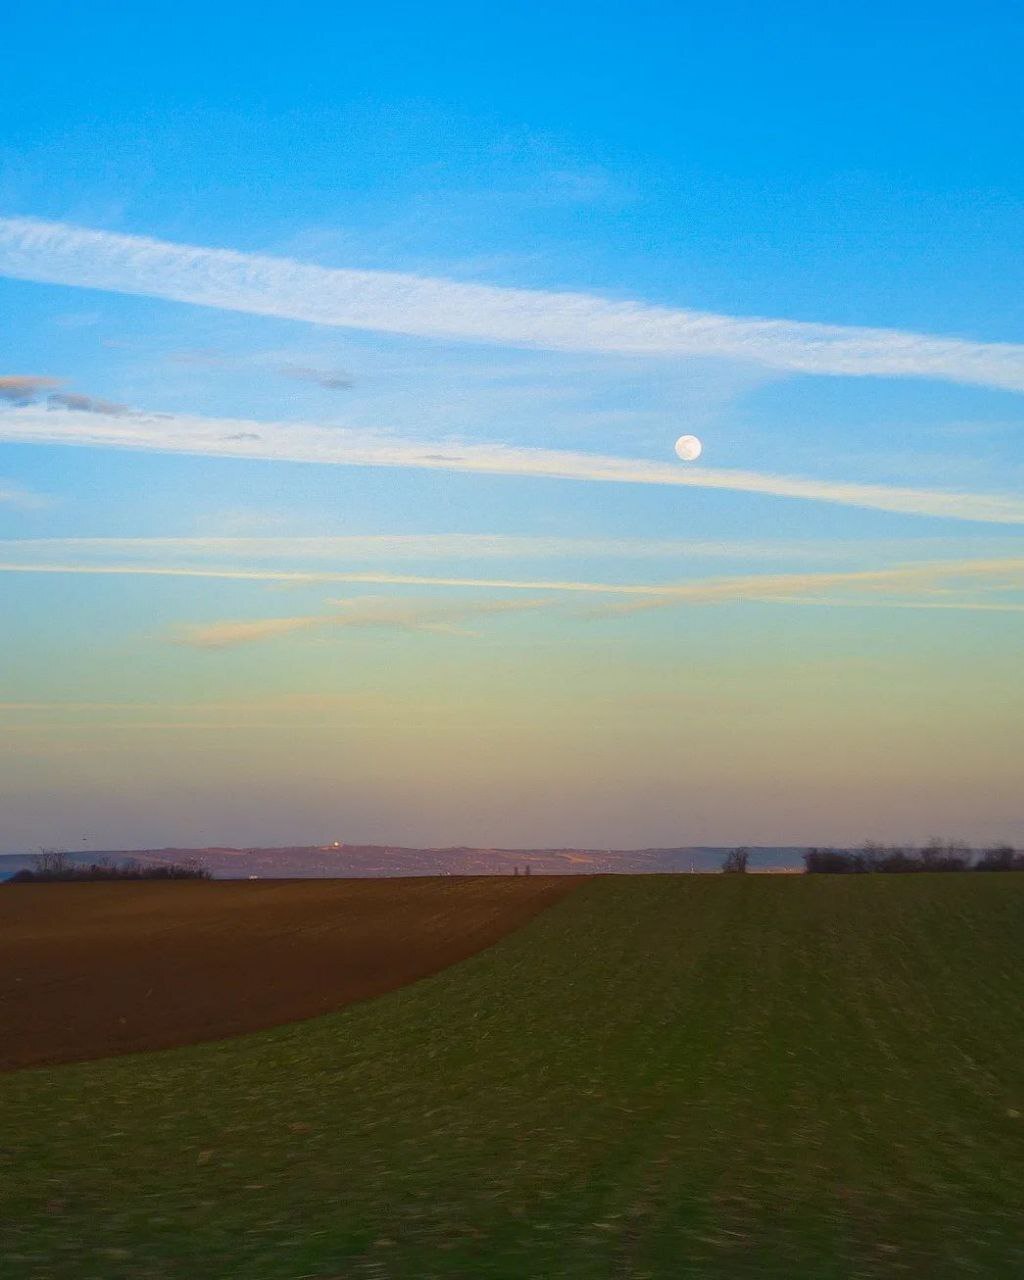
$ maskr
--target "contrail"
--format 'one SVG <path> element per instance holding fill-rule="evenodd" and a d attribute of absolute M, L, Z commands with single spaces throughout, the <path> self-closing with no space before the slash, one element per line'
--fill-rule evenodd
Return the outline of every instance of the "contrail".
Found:
<path fill-rule="evenodd" d="M 1024 499 L 1010 496 L 964 493 L 800 478 L 746 471 L 706 468 L 613 456 L 502 445 L 423 443 L 391 436 L 316 425 L 154 414 L 108 415 L 26 407 L 0 413 L 0 441 L 116 448 L 244 459 L 336 465 L 411 468 L 509 476 L 713 489 L 827 502 L 898 513 L 1002 524 L 1024 524 Z"/>
<path fill-rule="evenodd" d="M 894 330 L 725 315 L 604 298 L 596 294 L 505 288 L 397 272 L 326 268 L 289 259 L 186 245 L 32 219 L 0 218 L 0 273 L 14 278 L 162 298 L 197 305 L 331 326 L 553 350 L 634 355 L 723 357 L 790 372 L 831 375 L 929 378 L 1024 391 L 1024 345 L 987 343 Z"/>

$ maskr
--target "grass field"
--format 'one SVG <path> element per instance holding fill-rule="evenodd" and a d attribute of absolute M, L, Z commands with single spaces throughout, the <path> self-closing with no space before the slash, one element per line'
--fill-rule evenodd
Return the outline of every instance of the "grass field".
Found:
<path fill-rule="evenodd" d="M 1024 875 L 608 878 L 589 883 L 489 950 L 426 980 L 334 1015 L 225 1042 L 0 1077 L 4 1280 L 206 1280 L 474 1277 L 528 1278 L 757 1277 L 828 1280 L 850 1277 L 1017 1277 L 1024 1274 Z"/>

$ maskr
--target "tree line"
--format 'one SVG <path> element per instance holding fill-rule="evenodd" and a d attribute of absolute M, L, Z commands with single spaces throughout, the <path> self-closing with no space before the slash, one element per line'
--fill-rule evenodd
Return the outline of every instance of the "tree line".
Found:
<path fill-rule="evenodd" d="M 8 883 L 38 883 L 94 881 L 211 880 L 213 875 L 196 859 L 190 858 L 178 863 L 144 864 L 132 857 L 117 863 L 104 856 L 89 864 L 75 863 L 66 852 L 58 850 L 42 850 L 35 858 L 33 867 L 20 870 L 11 877 Z"/>
<path fill-rule="evenodd" d="M 830 848 L 810 848 L 803 855 L 805 871 L 810 874 L 845 874 L 989 871 L 1024 871 L 1024 853 L 1008 845 L 998 845 L 978 851 L 960 842 L 935 840 L 919 848 L 868 842 L 854 850 L 841 850 Z"/>
<path fill-rule="evenodd" d="M 922 847 L 913 847 L 867 842 L 855 849 L 809 848 L 802 854 L 806 874 L 846 874 L 980 871 L 985 872 L 1024 871 L 1024 853 L 1005 843 L 976 851 L 962 842 L 934 840 Z M 729 850 L 723 859 L 720 871 L 727 874 L 745 874 L 748 870 L 750 852 L 745 847 Z"/>

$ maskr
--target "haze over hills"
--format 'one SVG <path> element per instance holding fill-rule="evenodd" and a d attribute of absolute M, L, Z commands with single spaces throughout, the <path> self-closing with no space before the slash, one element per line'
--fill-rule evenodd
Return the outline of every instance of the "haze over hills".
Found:
<path fill-rule="evenodd" d="M 172 863 L 195 857 L 217 878 L 243 878 L 251 876 L 285 878 L 379 877 L 447 874 L 468 875 L 507 875 L 528 870 L 532 874 L 680 873 L 718 871 L 725 848 L 702 846 L 629 850 L 579 849 L 515 849 L 460 847 L 430 848 L 347 844 L 339 841 L 324 845 L 275 848 L 238 848 L 220 847 L 135 850 L 79 851 L 67 855 L 76 863 L 89 863 L 105 857 L 118 862 L 130 858 L 149 864 Z M 794 870 L 800 867 L 802 847 L 763 847 L 750 849 L 751 870 Z M 34 863 L 32 854 L 0 854 L 0 879 Z"/>

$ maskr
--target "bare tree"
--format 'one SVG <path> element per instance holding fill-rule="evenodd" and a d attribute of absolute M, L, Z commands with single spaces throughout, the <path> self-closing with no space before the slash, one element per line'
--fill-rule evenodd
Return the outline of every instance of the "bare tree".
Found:
<path fill-rule="evenodd" d="M 749 852 L 746 848 L 737 848 L 728 852 L 723 860 L 721 871 L 726 874 L 744 874 L 748 872 Z"/>
<path fill-rule="evenodd" d="M 976 869 L 982 871 L 1001 871 L 1024 870 L 1024 852 L 1017 852 L 1011 845 L 998 845 L 983 851 L 976 864 Z"/>
<path fill-rule="evenodd" d="M 55 849 L 40 848 L 39 852 L 34 858 L 36 874 L 41 878 L 57 878 L 68 874 L 71 869 L 70 859 L 66 851 Z"/>

